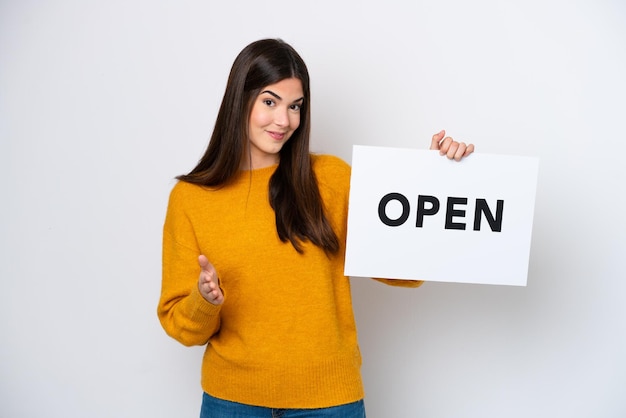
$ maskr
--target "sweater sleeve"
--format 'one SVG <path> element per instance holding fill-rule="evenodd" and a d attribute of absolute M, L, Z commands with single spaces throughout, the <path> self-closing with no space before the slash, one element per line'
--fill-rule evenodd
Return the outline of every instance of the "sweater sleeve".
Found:
<path fill-rule="evenodd" d="M 163 235 L 162 270 L 162 283 L 161 294 L 157 311 L 159 319 L 166 333 L 181 343 L 188 346 L 206 344 L 211 337 L 220 329 L 220 306 L 213 305 L 204 299 L 198 289 L 198 280 L 200 272 L 200 268 L 197 261 L 200 251 L 196 240 L 193 226 L 185 211 L 184 202 L 192 200 L 182 194 L 180 187 L 175 187 L 171 194 L 164 226 Z"/>
<path fill-rule="evenodd" d="M 416 288 L 421 286 L 425 282 L 420 280 L 412 280 L 392 279 L 388 279 L 377 278 L 373 279 L 376 280 L 387 285 L 398 287 L 412 288 Z"/>

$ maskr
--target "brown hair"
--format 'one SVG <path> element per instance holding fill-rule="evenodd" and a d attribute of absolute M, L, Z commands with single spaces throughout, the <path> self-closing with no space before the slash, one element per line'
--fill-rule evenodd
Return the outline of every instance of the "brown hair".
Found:
<path fill-rule="evenodd" d="M 248 123 L 253 102 L 264 87 L 288 78 L 296 78 L 301 80 L 304 98 L 300 111 L 300 125 L 281 149 L 279 164 L 269 183 L 269 195 L 270 203 L 275 212 L 276 226 L 279 237 L 284 242 L 290 241 L 298 252 L 303 252 L 301 243 L 307 240 L 322 248 L 328 253 L 336 253 L 339 248 L 339 242 L 324 212 L 324 208 L 312 164 L 309 148 L 310 124 L 310 92 L 308 71 L 303 60 L 290 45 L 279 39 L 264 39 L 250 44 L 239 53 L 231 69 L 225 92 L 208 147 L 198 164 L 189 174 L 178 176 L 179 180 L 207 186 L 218 187 L 228 184 L 236 175 L 248 149 Z"/>

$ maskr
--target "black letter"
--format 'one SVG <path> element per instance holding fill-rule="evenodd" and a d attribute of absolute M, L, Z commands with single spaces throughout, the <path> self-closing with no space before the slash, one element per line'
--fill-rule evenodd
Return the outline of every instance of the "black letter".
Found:
<path fill-rule="evenodd" d="M 385 225 L 390 226 L 397 226 L 401 225 L 408 219 L 410 210 L 409 202 L 406 197 L 401 194 L 397 193 L 389 193 L 383 197 L 379 203 L 378 210 L 379 218 Z M 399 201 L 402 205 L 402 212 L 401 216 L 397 220 L 393 220 L 387 217 L 385 209 L 387 204 L 390 200 L 395 200 Z"/>
<path fill-rule="evenodd" d="M 487 204 L 485 199 L 477 199 L 476 204 L 474 222 L 474 230 L 476 231 L 480 230 L 481 222 L 481 212 L 485 214 L 486 217 L 492 231 L 497 232 L 501 232 L 502 224 L 503 204 L 503 200 L 497 200 L 497 206 L 495 219 Z"/>
<path fill-rule="evenodd" d="M 432 196 L 428 196 L 418 195 L 418 203 L 417 214 L 416 227 L 423 227 L 423 219 L 424 215 L 433 215 L 437 213 L 439 209 L 440 205 L 439 201 L 436 197 Z M 426 202 L 431 203 L 432 207 L 427 210 L 424 207 Z"/>
<path fill-rule="evenodd" d="M 467 226 L 463 223 L 455 223 L 451 221 L 454 216 L 465 216 L 465 210 L 455 210 L 454 207 L 455 204 L 467 204 L 467 198 L 452 197 L 448 197 L 447 203 L 446 220 L 445 229 L 465 230 Z"/>

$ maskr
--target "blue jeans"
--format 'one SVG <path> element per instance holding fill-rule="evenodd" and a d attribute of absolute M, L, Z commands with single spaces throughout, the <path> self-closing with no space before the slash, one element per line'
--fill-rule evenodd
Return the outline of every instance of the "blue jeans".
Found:
<path fill-rule="evenodd" d="M 216 398 L 204 393 L 203 395 L 200 418 L 366 418 L 363 400 L 348 404 L 333 407 L 316 409 L 276 409 L 242 404 Z"/>

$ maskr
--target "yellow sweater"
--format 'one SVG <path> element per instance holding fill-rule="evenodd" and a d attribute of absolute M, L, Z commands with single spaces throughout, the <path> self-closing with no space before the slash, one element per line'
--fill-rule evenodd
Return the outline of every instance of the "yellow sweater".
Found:
<path fill-rule="evenodd" d="M 352 306 L 349 279 L 343 275 L 350 169 L 346 163 L 336 157 L 316 155 L 313 166 L 329 218 L 341 244 L 340 253 L 329 258 L 321 249 L 307 242 L 303 244 L 304 254 L 298 254 L 290 243 L 281 243 L 276 231 L 274 213 L 268 201 L 268 182 L 276 167 L 240 172 L 235 182 L 223 188 L 211 189 L 180 182 L 172 189 L 164 227 L 162 291 L 157 313 L 167 334 L 186 345 L 207 345 L 202 364 L 202 389 L 215 397 L 247 404 L 279 408 L 317 408 L 344 404 L 362 399 L 364 394 L 360 374 L 361 361 Z M 203 299 L 196 287 L 200 271 L 197 260 L 199 254 L 204 254 L 216 268 L 225 297 L 223 305 L 215 306 Z M 398 285 L 416 286 L 415 282 Z"/>

